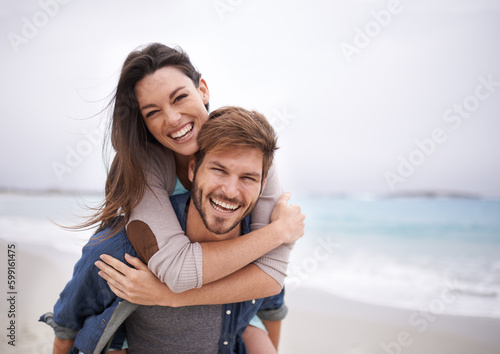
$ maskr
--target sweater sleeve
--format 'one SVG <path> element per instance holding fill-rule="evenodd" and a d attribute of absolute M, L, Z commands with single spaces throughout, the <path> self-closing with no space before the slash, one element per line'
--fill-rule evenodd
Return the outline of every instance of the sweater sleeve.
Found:
<path fill-rule="evenodd" d="M 274 163 L 269 170 L 267 182 L 263 192 L 254 210 L 251 215 L 251 223 L 250 228 L 252 232 L 270 223 L 270 216 L 276 203 L 284 192 L 279 181 L 277 170 Z M 292 244 L 282 244 L 258 259 L 253 263 L 273 278 L 283 287 L 291 250 L 293 249 L 294 243 Z"/>
<path fill-rule="evenodd" d="M 127 235 L 130 241 L 143 261 L 147 263 L 150 270 L 174 292 L 181 292 L 202 286 L 202 249 L 200 243 L 191 243 L 182 229 L 170 202 L 169 196 L 174 190 L 176 178 L 175 173 L 175 160 L 171 151 L 157 146 L 151 146 L 146 177 L 148 186 L 143 197 L 138 205 L 132 212 L 127 228 Z"/>

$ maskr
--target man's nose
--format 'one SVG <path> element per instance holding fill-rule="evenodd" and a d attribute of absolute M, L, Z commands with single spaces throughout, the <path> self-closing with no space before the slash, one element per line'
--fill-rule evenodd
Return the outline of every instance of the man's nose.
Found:
<path fill-rule="evenodd" d="M 222 189 L 224 193 L 227 198 L 236 198 L 239 194 L 238 181 L 236 177 L 232 177 L 230 176 L 225 179 L 225 180 L 223 184 Z"/>

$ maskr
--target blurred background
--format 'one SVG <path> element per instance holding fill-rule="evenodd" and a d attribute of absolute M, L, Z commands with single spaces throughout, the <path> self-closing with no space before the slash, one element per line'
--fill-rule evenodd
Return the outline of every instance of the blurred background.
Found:
<path fill-rule="evenodd" d="M 92 231 L 72 233 L 55 226 L 50 220 L 73 226 L 85 212 L 79 202 L 96 203 L 102 199 L 107 165 L 114 152 L 102 148 L 110 111 L 105 108 L 112 98 L 123 61 L 131 50 L 155 41 L 185 49 L 209 85 L 212 109 L 229 104 L 262 111 L 279 133 L 278 169 L 282 183 L 306 214 L 306 236 L 296 244 L 290 265 L 287 286 L 291 314 L 284 331 L 284 352 L 301 352 L 376 353 L 381 342 L 393 340 L 403 327 L 412 333 L 415 344 L 408 353 L 497 353 L 500 346 L 500 186 L 500 2 L 492 0 L 389 0 L 290 1 L 238 0 L 178 1 L 84 0 L 0 0 L 0 88 L 2 95 L 0 141 L 0 263 L 7 253 L 7 244 L 16 243 L 20 251 L 19 267 L 24 273 L 24 288 L 20 302 L 25 320 L 19 352 L 51 352 L 52 332 L 36 322 L 36 317 L 51 309 Z M 361 307 L 361 303 L 441 316 L 438 321 L 422 322 L 428 327 L 457 337 L 425 337 L 409 312 L 378 312 Z M 491 352 L 464 345 L 464 337 L 496 347 Z M 295 318 L 300 311 L 319 316 L 331 312 L 337 317 L 320 322 L 316 317 Z M 359 326 L 359 318 L 368 316 L 369 325 Z M 335 325 L 337 334 L 319 334 Z M 482 319 L 473 326 L 468 325 L 473 317 Z M 444 315 L 458 316 L 448 323 Z"/>
<path fill-rule="evenodd" d="M 500 195 L 500 141 L 496 136 L 500 128 L 500 48 L 497 43 L 500 30 L 500 4 L 494 0 L 420 1 L 265 1 L 261 0 L 155 1 L 2 0 L 0 5 L 2 118 L 0 134 L 0 189 L 102 191 L 105 175 L 101 151 L 102 134 L 108 115 L 103 110 L 113 94 L 121 66 L 128 53 L 141 45 L 156 41 L 183 48 L 203 75 L 211 91 L 211 109 L 232 104 L 257 109 L 266 114 L 280 133 L 279 169 L 285 188 L 301 194 L 337 194 L 378 195 L 432 192 L 460 193 L 491 197 Z M 438 142 L 428 143 L 437 128 Z"/>

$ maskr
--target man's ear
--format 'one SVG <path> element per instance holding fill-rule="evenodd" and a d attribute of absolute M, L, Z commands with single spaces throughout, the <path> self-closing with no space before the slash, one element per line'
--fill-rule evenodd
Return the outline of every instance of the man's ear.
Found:
<path fill-rule="evenodd" d="M 266 178 L 262 181 L 260 194 L 259 197 L 262 196 L 264 190 L 267 182 L 267 175 Z"/>
<path fill-rule="evenodd" d="M 191 155 L 189 159 L 188 170 L 188 177 L 191 182 L 194 182 L 194 174 L 196 162 L 194 155 Z"/>
<path fill-rule="evenodd" d="M 209 98 L 210 96 L 208 87 L 206 81 L 202 78 L 201 77 L 199 84 L 198 90 L 200 91 L 201 97 L 205 106 L 206 105 L 209 103 Z"/>

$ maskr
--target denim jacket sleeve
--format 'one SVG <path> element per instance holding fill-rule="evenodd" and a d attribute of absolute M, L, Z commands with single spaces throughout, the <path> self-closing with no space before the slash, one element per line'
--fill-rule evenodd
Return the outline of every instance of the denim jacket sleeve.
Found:
<path fill-rule="evenodd" d="M 285 291 L 284 287 L 279 294 L 265 298 L 262 303 L 257 314 L 262 320 L 277 321 L 283 320 L 286 316 L 288 312 L 288 309 L 284 302 L 284 295 Z"/>
<path fill-rule="evenodd" d="M 99 258 L 101 254 L 108 254 L 124 262 L 124 254 L 127 252 L 132 255 L 136 255 L 128 240 L 124 231 L 119 232 L 118 234 L 104 241 L 100 239 L 108 230 L 104 230 L 92 237 L 87 245 L 83 247 L 81 259 L 75 265 L 72 279 L 66 285 L 54 307 L 54 311 L 52 322 L 50 316 L 43 315 L 41 320 L 48 323 L 54 322 L 50 325 L 54 328 L 56 336 L 61 339 L 75 339 L 79 330 L 83 327 L 85 321 L 97 314 L 101 314 L 115 303 L 116 303 L 117 297 L 111 290 L 104 279 L 98 275 L 99 270 L 94 264 Z"/>

